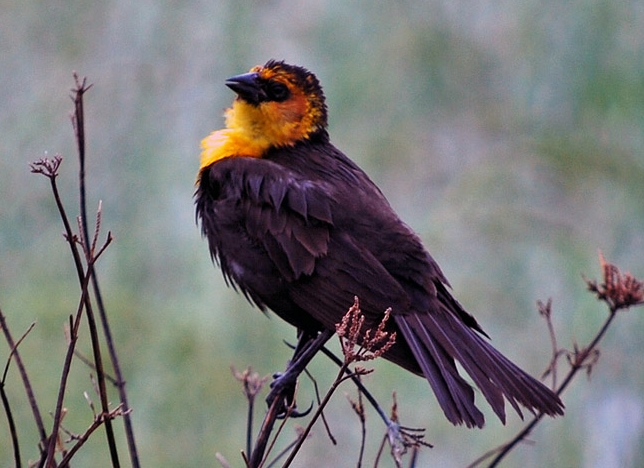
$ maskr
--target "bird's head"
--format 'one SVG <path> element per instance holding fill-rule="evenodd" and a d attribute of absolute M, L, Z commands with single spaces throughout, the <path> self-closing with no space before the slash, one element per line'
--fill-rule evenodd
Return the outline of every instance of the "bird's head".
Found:
<path fill-rule="evenodd" d="M 232 77 L 226 81 L 226 85 L 238 95 L 227 115 L 227 123 L 228 127 L 237 126 L 256 135 L 271 140 L 272 146 L 278 147 L 291 145 L 301 140 L 305 140 L 326 131 L 327 121 L 327 113 L 323 91 L 316 76 L 304 68 L 272 60 L 263 65 L 252 68 L 250 72 Z"/>
<path fill-rule="evenodd" d="M 299 142 L 320 138 L 326 138 L 327 112 L 324 95 L 319 82 L 314 74 L 302 67 L 287 64 L 281 61 L 270 60 L 265 65 L 252 68 L 249 72 L 229 78 L 225 84 L 238 95 L 231 106 L 226 112 L 226 129 L 214 132 L 202 141 L 201 169 L 223 158 L 239 156 L 262 157 L 269 149 L 292 146 Z"/>

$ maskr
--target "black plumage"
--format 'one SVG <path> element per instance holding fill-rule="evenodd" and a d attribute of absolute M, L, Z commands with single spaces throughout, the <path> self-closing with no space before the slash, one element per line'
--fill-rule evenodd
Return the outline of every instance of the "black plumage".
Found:
<path fill-rule="evenodd" d="M 286 145 L 270 145 L 259 154 L 226 154 L 201 168 L 196 195 L 196 211 L 213 258 L 218 262 L 226 279 L 262 310 L 270 309 L 297 328 L 312 334 L 324 329 L 334 330 L 355 296 L 359 297 L 362 311 L 366 318 L 365 329 L 377 326 L 387 308 L 391 307 L 393 319 L 389 326 L 399 337 L 384 357 L 428 380 L 446 416 L 452 423 L 480 427 L 484 424 L 483 415 L 475 405 L 475 391 L 459 374 L 454 361 L 459 362 L 501 420 L 505 421 L 504 398 L 521 415 L 520 405 L 533 412 L 543 412 L 550 415 L 563 414 L 563 404 L 552 391 L 517 367 L 490 345 L 478 323 L 450 294 L 447 281 L 438 265 L 424 248 L 419 238 L 395 213 L 379 189 L 359 167 L 331 144 L 326 131 L 326 107 L 322 124 L 315 120 L 298 139 Z M 252 82 L 244 75 L 244 89 L 237 85 L 241 107 L 249 105 L 250 112 L 260 111 L 269 118 L 282 108 L 259 107 L 288 103 L 288 97 L 274 104 L 261 89 L 275 81 L 286 83 L 293 96 L 297 96 L 298 83 L 311 83 L 310 72 L 277 61 L 255 70 Z M 323 94 L 315 79 L 316 88 L 303 94 L 312 106 L 325 106 Z M 243 101 L 250 83 L 260 89 L 252 92 L 253 102 Z"/>

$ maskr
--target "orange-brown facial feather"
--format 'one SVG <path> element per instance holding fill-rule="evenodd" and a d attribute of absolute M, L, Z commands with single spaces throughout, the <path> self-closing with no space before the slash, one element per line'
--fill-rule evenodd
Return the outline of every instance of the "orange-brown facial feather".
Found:
<path fill-rule="evenodd" d="M 308 69 L 271 60 L 263 66 L 254 67 L 251 71 L 258 73 L 261 79 L 268 83 L 275 82 L 285 85 L 291 93 L 291 97 L 282 103 L 274 102 L 272 107 L 277 111 L 277 115 L 287 118 L 288 122 L 294 122 L 296 118 L 302 120 L 302 137 L 306 138 L 312 134 L 326 129 L 327 123 L 327 112 L 324 95 L 318 79 Z M 283 114 L 278 113 L 281 109 Z"/>
<path fill-rule="evenodd" d="M 300 141 L 308 140 L 315 136 L 326 135 L 327 115 L 324 95 L 316 77 L 306 69 L 270 60 L 265 65 L 252 68 L 249 73 L 231 78 L 227 83 L 238 95 L 229 109 L 225 113 L 227 128 L 213 132 L 201 142 L 202 149 L 200 171 L 221 159 L 238 156 L 253 157 L 262 157 L 269 149 L 291 146 Z"/>

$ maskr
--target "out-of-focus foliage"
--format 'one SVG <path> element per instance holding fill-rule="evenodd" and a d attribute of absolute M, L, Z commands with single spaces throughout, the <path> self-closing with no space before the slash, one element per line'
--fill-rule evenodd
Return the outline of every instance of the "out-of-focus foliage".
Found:
<path fill-rule="evenodd" d="M 580 272 L 598 276 L 597 248 L 622 268 L 644 276 L 644 8 L 638 0 L 552 2 L 386 1 L 200 1 L 166 2 L 111 0 L 105 2 L 1 0 L 0 13 L 0 304 L 15 335 L 37 320 L 36 328 L 21 347 L 43 411 L 52 412 L 65 345 L 62 327 L 76 306 L 78 289 L 46 180 L 29 174 L 27 163 L 49 153 L 63 155 L 61 183 L 70 214 L 76 213 L 76 160 L 67 93 L 74 69 L 95 85 L 86 97 L 90 204 L 103 200 L 104 226 L 116 235 L 98 268 L 126 377 L 143 466 L 215 466 L 214 453 L 219 450 L 238 467 L 244 442 L 245 402 L 228 366 L 251 366 L 265 375 L 283 367 L 289 353 L 280 340 L 294 338 L 290 329 L 275 319 L 265 318 L 222 284 L 195 225 L 192 201 L 200 138 L 222 125 L 221 110 L 233 99 L 223 80 L 274 57 L 311 68 L 322 81 L 329 101 L 331 139 L 369 172 L 404 219 L 419 232 L 453 284 L 456 296 L 474 313 L 502 351 L 536 375 L 549 360 L 549 341 L 533 304 L 552 295 L 560 345 L 586 342 L 606 313 L 583 289 Z M 545 422 L 534 436 L 536 446 L 521 447 L 508 461 L 508 466 L 641 466 L 644 440 L 644 379 L 641 311 L 621 316 L 602 346 L 602 357 L 589 382 L 578 381 L 565 396 L 568 414 L 564 420 Z M 511 435 L 521 422 L 513 415 L 505 428 L 492 418 L 483 432 L 450 427 L 444 420 L 426 383 L 382 361 L 367 382 L 384 402 L 396 389 L 404 424 L 427 427 L 429 439 L 437 447 L 422 453 L 420 465 L 462 466 Z M 333 449 L 320 428 L 296 466 L 353 466 L 359 425 L 347 417 L 348 403 L 337 397 L 327 417 L 342 446 Z M 81 433 L 92 418 L 81 391 L 91 391 L 90 370 L 76 364 L 68 392 L 66 428 Z M 17 414 L 25 453 L 36 455 L 35 434 L 20 385 L 8 387 Z M 100 433 L 77 466 L 106 466 Z M 4 418 L 0 418 L 0 466 L 9 466 L 10 447 Z M 312 366 L 323 385 L 329 364 L 319 358 Z M 373 454 L 382 427 L 372 415 Z M 303 402 L 313 397 L 306 383 L 300 392 Z"/>

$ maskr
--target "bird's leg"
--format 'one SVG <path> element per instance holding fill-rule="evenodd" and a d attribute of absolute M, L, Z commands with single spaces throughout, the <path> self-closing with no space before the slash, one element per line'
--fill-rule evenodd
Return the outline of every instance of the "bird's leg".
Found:
<path fill-rule="evenodd" d="M 280 416 L 285 416 L 287 411 L 291 417 L 303 416 L 307 414 L 309 410 L 303 413 L 294 412 L 294 400 L 295 388 L 298 376 L 300 375 L 314 356 L 332 336 L 334 331 L 325 329 L 315 336 L 313 336 L 303 331 L 300 332 L 297 345 L 292 359 L 283 373 L 278 373 L 274 375 L 274 379 L 271 385 L 271 390 L 266 399 L 270 408 L 275 399 L 282 399 L 282 408 L 280 412 Z"/>

